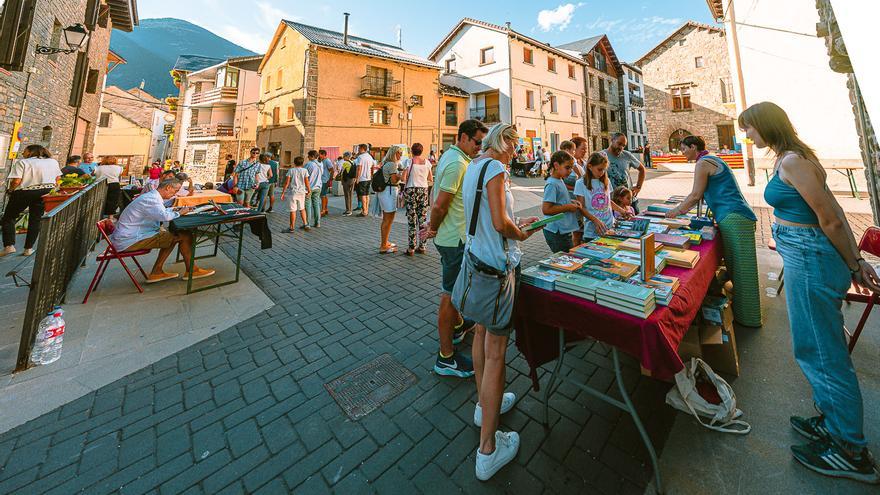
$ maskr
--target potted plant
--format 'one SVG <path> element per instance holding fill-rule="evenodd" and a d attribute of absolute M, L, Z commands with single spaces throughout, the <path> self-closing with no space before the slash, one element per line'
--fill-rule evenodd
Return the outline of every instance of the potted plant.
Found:
<path fill-rule="evenodd" d="M 49 212 L 74 195 L 76 191 L 68 192 L 56 189 L 49 193 L 42 196 L 45 212 Z"/>
<path fill-rule="evenodd" d="M 80 176 L 75 173 L 62 176 L 59 185 L 59 189 L 64 192 L 75 192 L 83 189 L 95 179 L 87 175 L 85 176 Z"/>

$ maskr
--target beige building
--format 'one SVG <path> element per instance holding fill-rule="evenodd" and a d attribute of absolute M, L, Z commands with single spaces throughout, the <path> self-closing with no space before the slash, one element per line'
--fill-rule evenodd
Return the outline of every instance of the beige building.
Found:
<path fill-rule="evenodd" d="M 258 124 L 258 104 L 260 92 L 260 80 L 257 69 L 262 56 L 238 57 L 222 60 L 193 56 L 180 56 L 172 72 L 181 93 L 175 102 L 177 113 L 175 131 L 174 159 L 179 160 L 196 183 L 212 182 L 222 179 L 228 155 L 237 160 L 244 158 L 256 141 L 256 128 Z"/>
<path fill-rule="evenodd" d="M 466 96 L 459 88 L 440 86 L 439 67 L 431 61 L 387 44 L 320 28 L 286 20 L 280 23 L 259 68 L 263 83 L 260 91 L 262 108 L 257 136 L 257 146 L 280 154 L 282 166 L 288 166 L 296 156 L 304 156 L 309 149 L 326 149 L 331 158 L 346 151 L 354 151 L 359 143 L 369 143 L 373 155 L 379 157 L 390 145 L 420 143 L 428 150 L 436 150 L 464 117 Z"/>
<path fill-rule="evenodd" d="M 586 135 L 584 111 L 585 96 L 583 79 L 586 62 L 572 53 L 556 48 L 511 29 L 509 25 L 501 26 L 474 19 L 466 18 L 461 20 L 430 54 L 429 58 L 443 68 L 440 82 L 461 88 L 470 94 L 469 117 L 479 119 L 489 124 L 504 122 L 516 125 L 525 146 L 530 150 L 539 145 L 555 151 L 563 140 Z"/>
<path fill-rule="evenodd" d="M 620 88 L 620 81 L 623 75 L 623 69 L 606 35 L 598 35 L 593 37 L 558 46 L 585 61 L 584 72 L 587 101 L 587 137 L 591 152 L 607 148 L 612 134 L 623 131 L 624 119 Z"/>
<path fill-rule="evenodd" d="M 125 91 L 115 86 L 109 86 L 104 90 L 99 115 L 94 150 L 95 157 L 115 156 L 124 170 L 124 175 L 141 175 L 144 166 L 159 158 L 163 154 L 166 136 L 163 131 L 164 126 L 172 116 L 163 102 L 137 88 Z"/>
<path fill-rule="evenodd" d="M 730 150 L 735 148 L 734 120 L 737 114 L 727 49 L 727 42 L 724 31 L 711 26 L 689 21 L 683 25 L 637 61 L 635 65 L 641 68 L 644 84 L 648 137 L 653 149 L 667 152 L 677 150 L 681 139 L 688 135 L 698 135 L 704 138 L 709 149 L 718 150 L 726 145 Z"/>

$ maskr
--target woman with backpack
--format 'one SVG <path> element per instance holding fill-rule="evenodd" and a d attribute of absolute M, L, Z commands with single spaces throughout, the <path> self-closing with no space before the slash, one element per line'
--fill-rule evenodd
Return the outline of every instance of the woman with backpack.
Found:
<path fill-rule="evenodd" d="M 409 244 L 405 254 L 412 257 L 415 251 L 423 255 L 426 251 L 423 241 L 417 237 L 417 232 L 426 221 L 428 205 L 428 186 L 432 180 L 432 166 L 430 162 L 422 157 L 423 145 L 419 143 L 414 143 L 411 148 L 413 156 L 409 163 L 402 181 L 405 183 L 404 192 L 405 207 L 407 212 Z"/>
<path fill-rule="evenodd" d="M 372 188 L 377 194 L 377 200 L 371 206 L 371 215 L 381 218 L 379 254 L 389 254 L 397 251 L 397 245 L 389 242 L 390 232 L 397 208 L 398 189 L 400 180 L 400 161 L 404 150 L 399 146 L 395 145 L 390 147 L 384 157 L 381 168 L 377 169 L 372 178 Z"/>
<path fill-rule="evenodd" d="M 343 187 L 343 191 L 345 200 L 345 211 L 342 216 L 352 216 L 352 204 L 355 186 L 357 180 L 358 172 L 357 167 L 351 162 L 351 152 L 345 152 L 342 157 L 342 161 L 340 165 L 340 176 Z"/>

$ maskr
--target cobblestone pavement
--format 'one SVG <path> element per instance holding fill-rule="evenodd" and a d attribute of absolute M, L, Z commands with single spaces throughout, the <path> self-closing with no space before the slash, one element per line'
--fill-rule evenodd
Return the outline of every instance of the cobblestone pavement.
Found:
<path fill-rule="evenodd" d="M 563 384 L 551 401 L 551 430 L 544 431 L 537 393 L 529 392 L 528 368 L 513 344 L 509 349 L 507 384 L 522 400 L 502 420 L 502 428 L 520 431 L 522 446 L 515 462 L 486 483 L 475 481 L 474 458 L 479 432 L 472 424 L 475 395 L 473 381 L 437 377 L 430 372 L 437 349 L 435 323 L 440 264 L 433 248 L 424 256 L 377 255 L 378 221 L 340 215 L 331 208 L 332 216 L 309 234 L 280 235 L 287 213 L 272 214 L 274 249 L 261 252 L 254 237 L 246 238 L 242 269 L 277 303 L 269 310 L 0 436 L 0 493 L 160 493 L 362 493 L 515 492 L 522 493 L 642 493 L 652 472 L 632 421 L 609 406 Z M 417 374 L 417 384 L 358 422 L 349 421 L 324 388 L 326 382 L 386 352 Z M 625 359 L 624 380 L 657 448 L 661 451 L 675 414 L 662 404 L 667 385 L 640 376 L 635 360 Z M 605 390 L 611 386 L 612 374 L 608 350 L 597 344 L 567 362 L 563 372 Z M 527 263 L 549 252 L 541 236 L 534 236 L 525 246 Z M 405 226 L 395 223 L 391 239 L 404 246 Z"/>

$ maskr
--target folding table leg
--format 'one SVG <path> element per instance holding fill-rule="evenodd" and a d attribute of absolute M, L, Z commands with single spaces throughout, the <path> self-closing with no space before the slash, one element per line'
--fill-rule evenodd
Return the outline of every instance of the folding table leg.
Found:
<path fill-rule="evenodd" d="M 875 304 L 876 296 L 872 295 L 871 299 L 867 304 L 865 309 L 855 330 L 850 337 L 848 345 L 848 350 L 850 354 L 851 354 L 861 333 L 872 310 Z"/>
<path fill-rule="evenodd" d="M 558 329 L 559 337 L 559 355 L 555 366 L 552 372 L 544 393 L 544 426 L 549 428 L 549 399 L 553 389 L 553 387 L 563 362 L 565 350 L 565 334 L 564 329 L 560 328 Z"/>

